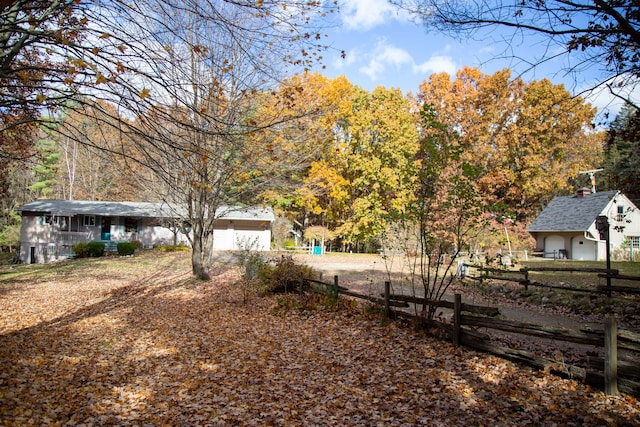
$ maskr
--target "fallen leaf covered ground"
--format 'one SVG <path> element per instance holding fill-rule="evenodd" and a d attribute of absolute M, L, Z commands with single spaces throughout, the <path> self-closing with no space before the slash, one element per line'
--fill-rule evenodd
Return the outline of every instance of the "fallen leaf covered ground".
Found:
<path fill-rule="evenodd" d="M 0 418 L 4 425 L 268 426 L 357 426 L 527 426 L 633 426 L 640 420 L 640 403 L 630 396 L 607 397 L 600 391 L 496 358 L 453 346 L 407 327 L 385 322 L 362 306 L 339 310 L 318 303 L 312 307 L 302 299 L 279 296 L 245 299 L 237 286 L 238 272 L 231 266 L 220 266 L 210 282 L 191 281 L 188 254 L 148 254 L 131 258 L 64 263 L 50 268 L 22 266 L 19 274 L 7 272 L 0 275 Z"/>

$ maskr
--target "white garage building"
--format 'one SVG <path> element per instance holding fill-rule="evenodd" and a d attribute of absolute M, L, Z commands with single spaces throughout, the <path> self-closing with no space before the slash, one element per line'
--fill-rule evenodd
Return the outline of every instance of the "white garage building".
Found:
<path fill-rule="evenodd" d="M 640 247 L 640 213 L 637 208 L 625 195 L 618 191 L 609 191 L 593 193 L 588 189 L 581 189 L 573 196 L 555 197 L 531 224 L 528 231 L 536 240 L 538 250 L 542 250 L 546 258 L 565 258 L 577 260 L 606 260 L 606 240 L 601 240 L 596 225 L 596 218 L 601 215 L 607 218 L 609 224 L 610 252 L 621 251 L 628 253 L 632 250 L 637 251 Z"/>

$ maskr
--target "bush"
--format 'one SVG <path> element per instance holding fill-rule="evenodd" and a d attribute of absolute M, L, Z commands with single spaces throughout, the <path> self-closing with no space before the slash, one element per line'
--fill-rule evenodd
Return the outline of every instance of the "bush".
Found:
<path fill-rule="evenodd" d="M 248 251 L 240 251 L 237 255 L 239 265 L 244 269 L 243 278 L 247 280 L 252 280 L 256 279 L 260 270 L 263 266 L 267 264 L 267 261 L 262 254 L 258 252 Z"/>
<path fill-rule="evenodd" d="M 120 256 L 124 256 L 133 255 L 136 249 L 136 246 L 134 242 L 119 242 L 117 245 L 117 251 Z"/>
<path fill-rule="evenodd" d="M 87 243 L 88 255 L 90 257 L 101 257 L 104 255 L 105 249 L 105 244 L 101 242 L 94 241 Z"/>
<path fill-rule="evenodd" d="M 311 267 L 301 264 L 297 264 L 291 256 L 283 256 L 275 262 L 275 265 L 269 264 L 262 265 L 258 271 L 257 277 L 263 285 L 261 291 L 265 294 L 281 292 L 291 292 L 296 291 L 301 292 L 305 290 L 300 288 L 300 277 L 311 278 L 316 278 L 316 273 Z"/>
<path fill-rule="evenodd" d="M 80 242 L 73 245 L 72 249 L 74 253 L 77 258 L 85 258 L 89 256 L 88 245 L 86 242 Z"/>

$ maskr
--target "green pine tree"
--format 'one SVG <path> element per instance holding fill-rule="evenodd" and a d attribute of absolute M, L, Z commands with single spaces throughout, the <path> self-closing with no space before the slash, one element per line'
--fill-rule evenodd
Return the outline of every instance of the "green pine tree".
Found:
<path fill-rule="evenodd" d="M 625 105 L 610 126 L 605 144 L 604 155 L 604 164 L 605 172 L 604 176 L 605 184 L 608 189 L 616 189 L 621 191 L 637 205 L 640 205 L 640 149 L 640 111 L 633 106 Z"/>
<path fill-rule="evenodd" d="M 32 169 L 34 177 L 34 183 L 28 188 L 33 192 L 36 198 L 45 197 L 50 197 L 54 191 L 57 181 L 57 177 L 59 166 L 59 162 L 61 155 L 61 151 L 57 142 L 48 135 L 46 135 L 36 142 L 36 161 Z"/>

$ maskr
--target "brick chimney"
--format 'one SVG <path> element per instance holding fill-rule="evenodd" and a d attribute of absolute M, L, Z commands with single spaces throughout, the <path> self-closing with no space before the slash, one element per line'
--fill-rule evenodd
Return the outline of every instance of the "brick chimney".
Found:
<path fill-rule="evenodd" d="M 576 197 L 579 198 L 583 198 L 591 194 L 591 190 L 588 188 L 584 187 L 582 188 L 581 188 L 576 191 Z"/>

